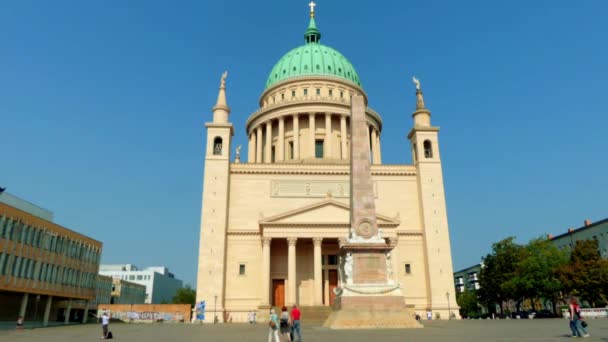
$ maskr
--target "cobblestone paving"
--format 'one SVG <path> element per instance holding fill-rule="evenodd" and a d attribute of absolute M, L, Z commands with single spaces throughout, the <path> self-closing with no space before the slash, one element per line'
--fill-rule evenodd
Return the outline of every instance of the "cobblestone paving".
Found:
<path fill-rule="evenodd" d="M 358 330 L 340 331 L 330 330 L 317 326 L 303 326 L 303 339 L 308 342 L 318 341 L 379 342 L 404 341 L 456 342 L 465 341 L 552 341 L 571 340 L 567 321 L 562 319 L 540 319 L 536 320 L 511 320 L 439 321 L 423 322 L 426 328 L 407 330 Z M 222 325 L 160 324 L 112 324 L 110 330 L 114 332 L 116 339 L 120 341 L 173 342 L 207 341 L 230 342 L 267 341 L 267 327 L 263 325 L 231 324 Z M 84 325 L 59 327 L 18 331 L 0 331 L 0 341 L 67 342 L 95 341 L 100 339 L 101 331 L 100 325 Z M 584 341 L 608 341 L 608 320 L 589 320 L 591 337 Z"/>

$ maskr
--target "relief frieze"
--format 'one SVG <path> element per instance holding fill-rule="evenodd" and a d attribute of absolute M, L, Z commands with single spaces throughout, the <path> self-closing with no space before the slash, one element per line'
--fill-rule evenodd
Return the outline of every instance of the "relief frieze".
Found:
<path fill-rule="evenodd" d="M 329 196 L 337 198 L 348 198 L 350 195 L 350 181 L 334 181 L 312 180 L 271 180 L 271 197 L 276 197 L 317 198 L 321 198 Z M 374 197 L 377 197 L 377 183 L 373 182 Z"/>

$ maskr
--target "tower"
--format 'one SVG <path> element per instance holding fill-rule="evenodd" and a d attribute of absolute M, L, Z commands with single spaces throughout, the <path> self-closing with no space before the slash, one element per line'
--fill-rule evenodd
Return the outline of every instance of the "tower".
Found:
<path fill-rule="evenodd" d="M 229 183 L 230 152 L 233 127 L 229 120 L 230 109 L 226 101 L 226 83 L 227 71 L 222 76 L 217 101 L 213 109 L 213 121 L 206 123 L 207 139 L 205 154 L 203 189 L 201 216 L 199 255 L 197 282 L 197 304 L 205 300 L 205 322 L 213 322 L 216 318 L 219 322 L 223 322 L 225 279 L 226 236 L 228 217 Z"/>
<path fill-rule="evenodd" d="M 431 113 L 425 106 L 423 95 L 418 79 L 413 78 L 416 88 L 416 109 L 413 113 L 414 126 L 408 135 L 412 148 L 413 160 L 417 173 L 417 182 L 419 202 L 419 210 L 423 226 L 424 236 L 426 267 L 428 310 L 432 310 L 436 318 L 438 313 L 444 319 L 450 317 L 453 312 L 457 317 L 458 309 L 454 290 L 453 271 L 448 226 L 446 204 L 438 138 L 439 127 L 431 125 Z"/>

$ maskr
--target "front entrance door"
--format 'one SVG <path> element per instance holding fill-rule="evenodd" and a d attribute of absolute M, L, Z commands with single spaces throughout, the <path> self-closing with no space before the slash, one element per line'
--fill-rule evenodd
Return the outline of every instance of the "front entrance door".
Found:
<path fill-rule="evenodd" d="M 334 291 L 338 284 L 338 277 L 337 270 L 328 270 L 329 290 L 329 302 L 330 306 L 333 306 L 335 299 L 336 295 Z"/>
<path fill-rule="evenodd" d="M 272 288 L 273 298 L 272 305 L 280 308 L 284 306 L 285 304 L 285 280 L 283 279 L 273 279 Z"/>

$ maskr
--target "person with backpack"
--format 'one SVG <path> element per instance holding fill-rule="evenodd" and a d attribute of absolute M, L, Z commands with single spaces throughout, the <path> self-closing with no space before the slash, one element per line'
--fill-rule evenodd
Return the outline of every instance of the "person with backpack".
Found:
<path fill-rule="evenodd" d="M 280 320 L 280 333 L 283 339 L 283 342 L 291 342 L 291 338 L 290 335 L 291 331 L 290 324 L 290 318 L 288 310 L 286 306 L 283 306 L 281 315 Z"/>
<path fill-rule="evenodd" d="M 572 337 L 588 337 L 590 336 L 587 332 L 582 323 L 582 319 L 580 308 L 576 297 L 572 297 L 571 302 L 569 308 L 570 317 L 570 321 L 569 325 L 572 332 Z"/>
<path fill-rule="evenodd" d="M 279 321 L 278 317 L 274 309 L 271 309 L 270 312 L 269 324 L 268 337 L 268 342 L 272 342 L 273 336 L 275 342 L 280 342 L 279 335 L 278 336 Z"/>

